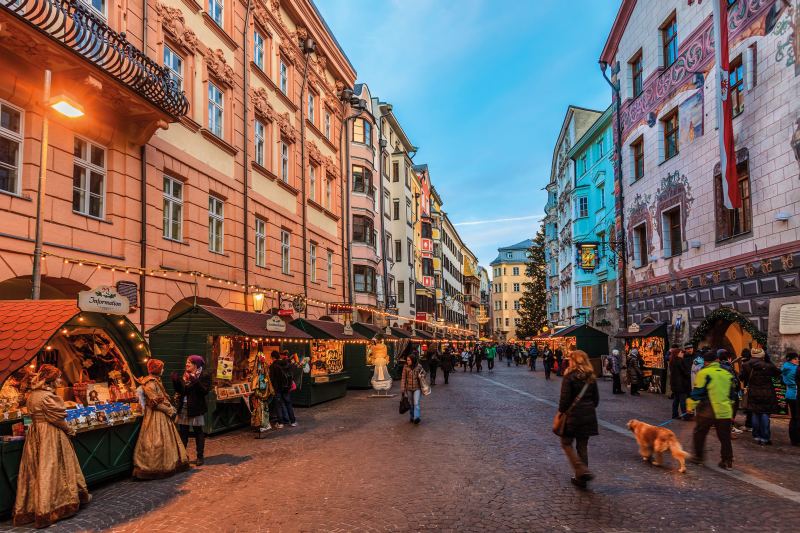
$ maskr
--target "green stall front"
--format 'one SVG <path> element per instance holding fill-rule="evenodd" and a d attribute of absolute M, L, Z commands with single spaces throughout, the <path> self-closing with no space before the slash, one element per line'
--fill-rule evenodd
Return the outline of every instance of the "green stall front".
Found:
<path fill-rule="evenodd" d="M 293 321 L 293 325 L 313 338 L 310 351 L 309 372 L 303 375 L 303 386 L 293 394 L 293 400 L 296 405 L 309 407 L 324 402 L 344 397 L 352 377 L 344 367 L 349 359 L 361 380 L 366 369 L 366 353 L 367 339 L 351 329 L 347 330 L 343 324 L 329 320 L 317 320 L 300 318 Z"/>
<path fill-rule="evenodd" d="M 308 355 L 310 336 L 278 317 L 268 315 L 213 306 L 200 305 L 185 310 L 149 330 L 150 344 L 153 356 L 165 362 L 165 385 L 169 391 L 173 391 L 170 376 L 173 372 L 182 373 L 187 356 L 196 354 L 203 356 L 206 362 L 206 371 L 211 374 L 212 389 L 208 396 L 208 410 L 205 427 L 206 434 L 215 434 L 250 424 L 249 399 L 256 359 L 259 352 L 269 358 L 272 351 L 287 350 L 301 360 Z M 301 371 L 298 366 L 296 378 L 299 384 Z"/>
<path fill-rule="evenodd" d="M 572 347 L 587 353 L 595 369 L 597 376 L 601 375 L 601 366 L 602 356 L 608 354 L 608 335 L 602 331 L 585 324 L 575 324 L 561 329 L 551 335 L 552 339 L 565 340 L 566 349 L 562 348 L 565 357 L 568 356 L 569 351 Z"/>
<path fill-rule="evenodd" d="M 62 370 L 62 383 L 55 392 L 64 399 L 69 414 L 82 412 L 76 436 L 71 439 L 84 475 L 90 487 L 112 478 L 129 474 L 133 467 L 133 453 L 140 426 L 141 408 L 136 397 L 136 378 L 142 375 L 144 363 L 150 355 L 149 348 L 138 329 L 123 315 L 81 311 L 74 300 L 0 300 L 0 516 L 8 515 L 12 511 L 16 490 L 16 482 L 24 445 L 24 427 L 31 422 L 25 408 L 26 393 L 32 376 L 40 364 L 52 364 Z M 115 415 L 109 416 L 112 407 Z"/>

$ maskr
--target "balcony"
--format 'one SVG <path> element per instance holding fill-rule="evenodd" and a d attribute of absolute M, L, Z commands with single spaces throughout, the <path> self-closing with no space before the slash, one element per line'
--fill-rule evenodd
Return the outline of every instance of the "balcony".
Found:
<path fill-rule="evenodd" d="M 46 60 L 40 61 L 35 34 L 40 34 L 55 43 L 73 57 L 77 56 L 86 61 L 148 102 L 173 121 L 186 114 L 189 105 L 186 97 L 166 70 L 128 42 L 125 33 L 118 33 L 110 28 L 103 19 L 77 0 L 0 0 L 0 13 L 7 19 L 9 14 L 22 24 L 21 31 L 13 31 L 11 45 L 15 51 L 24 54 L 21 58 L 41 66 L 52 65 L 54 70 L 68 71 L 74 62 L 70 56 L 63 60 L 51 51 L 46 51 Z"/>

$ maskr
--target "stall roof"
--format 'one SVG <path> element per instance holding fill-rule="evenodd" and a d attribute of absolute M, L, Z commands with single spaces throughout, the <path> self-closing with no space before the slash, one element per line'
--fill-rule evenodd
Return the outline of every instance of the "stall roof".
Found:
<path fill-rule="evenodd" d="M 575 324 L 561 329 L 550 336 L 553 337 L 585 336 L 595 337 L 603 337 L 607 339 L 608 335 L 602 331 L 585 324 Z"/>
<path fill-rule="evenodd" d="M 382 335 L 388 338 L 394 338 L 394 332 L 390 335 L 386 335 L 385 328 L 381 328 L 373 324 L 358 322 L 354 322 L 353 327 L 362 335 L 369 338 L 373 338 L 377 335 Z"/>
<path fill-rule="evenodd" d="M 644 324 L 640 325 L 640 330 L 637 332 L 630 332 L 626 330 L 621 330 L 614 336 L 620 338 L 632 338 L 653 336 L 659 329 L 664 328 L 664 331 L 658 333 L 666 333 L 666 323 L 661 321 L 660 323 L 650 324 Z"/>
<path fill-rule="evenodd" d="M 399 328 L 393 327 L 391 327 L 392 335 L 400 339 L 405 339 L 410 338 L 412 337 L 411 333 L 405 330 Z"/>
<path fill-rule="evenodd" d="M 292 325 L 309 334 L 313 338 L 320 338 L 320 332 L 324 337 L 338 340 L 366 340 L 367 338 L 360 334 L 354 331 L 352 335 L 344 335 L 344 325 L 337 322 L 326 320 L 318 320 L 299 318 L 292 322 Z"/>
<path fill-rule="evenodd" d="M 434 339 L 434 336 L 430 333 L 426 331 L 422 330 L 416 330 L 415 335 L 416 337 L 428 340 L 430 340 Z"/>
<path fill-rule="evenodd" d="M 150 329 L 147 333 L 153 333 L 166 324 L 188 313 L 194 312 L 198 309 L 223 322 L 243 335 L 257 337 L 268 337 L 294 339 L 308 339 L 313 338 L 299 329 L 287 322 L 285 332 L 267 331 L 266 326 L 268 315 L 259 313 L 238 310 L 214 306 L 199 305 L 195 308 L 189 308 L 181 313 Z"/>
<path fill-rule="evenodd" d="M 0 300 L 0 385 L 4 382 L 10 375 L 28 363 L 41 349 L 44 345 L 58 330 L 64 324 L 80 313 L 75 300 Z"/>

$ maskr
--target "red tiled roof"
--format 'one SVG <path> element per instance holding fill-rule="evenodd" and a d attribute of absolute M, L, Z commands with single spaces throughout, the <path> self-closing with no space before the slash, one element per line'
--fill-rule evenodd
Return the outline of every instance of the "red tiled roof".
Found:
<path fill-rule="evenodd" d="M 307 324 L 314 328 L 321 331 L 330 338 L 340 340 L 365 340 L 367 338 L 354 331 L 352 335 L 344 335 L 344 325 L 340 323 L 326 320 L 316 320 L 300 318 L 296 320 L 292 323 L 304 331 L 308 331 L 305 326 Z M 308 332 L 313 335 L 313 331 Z"/>
<path fill-rule="evenodd" d="M 208 313 L 238 330 L 243 334 L 249 336 L 283 338 L 308 339 L 313 338 L 287 321 L 285 332 L 266 331 L 266 322 L 269 315 L 220 307 L 201 305 L 199 307 Z"/>
<path fill-rule="evenodd" d="M 74 300 L 2 300 L 0 304 L 0 386 L 14 372 L 32 360 L 58 329 L 80 312 Z"/>

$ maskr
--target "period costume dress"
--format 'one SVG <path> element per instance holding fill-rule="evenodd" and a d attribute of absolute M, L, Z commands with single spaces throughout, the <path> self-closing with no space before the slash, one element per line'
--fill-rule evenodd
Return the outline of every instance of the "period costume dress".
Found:
<path fill-rule="evenodd" d="M 176 427 L 170 418 L 175 412 L 170 402 L 159 377 L 151 375 L 143 379 L 142 386 L 145 398 L 145 412 L 134 454 L 134 477 L 141 479 L 154 479 L 167 477 L 177 472 L 184 471 L 189 468 L 189 458 Z"/>
<path fill-rule="evenodd" d="M 374 390 L 379 391 L 384 391 L 390 389 L 392 384 L 392 379 L 389 373 L 388 368 L 389 359 L 386 345 L 381 342 L 371 347 L 372 353 L 372 359 L 375 367 L 371 383 Z"/>
<path fill-rule="evenodd" d="M 65 420 L 66 412 L 63 400 L 55 394 L 49 385 L 38 383 L 27 400 L 27 406 L 32 422 L 27 431 L 17 483 L 17 492 L 13 515 L 13 525 L 21 525 L 33 522 L 37 528 L 46 527 L 57 521 L 76 514 L 81 504 L 89 503 L 90 497 L 85 479 L 68 434 L 69 428 Z"/>

